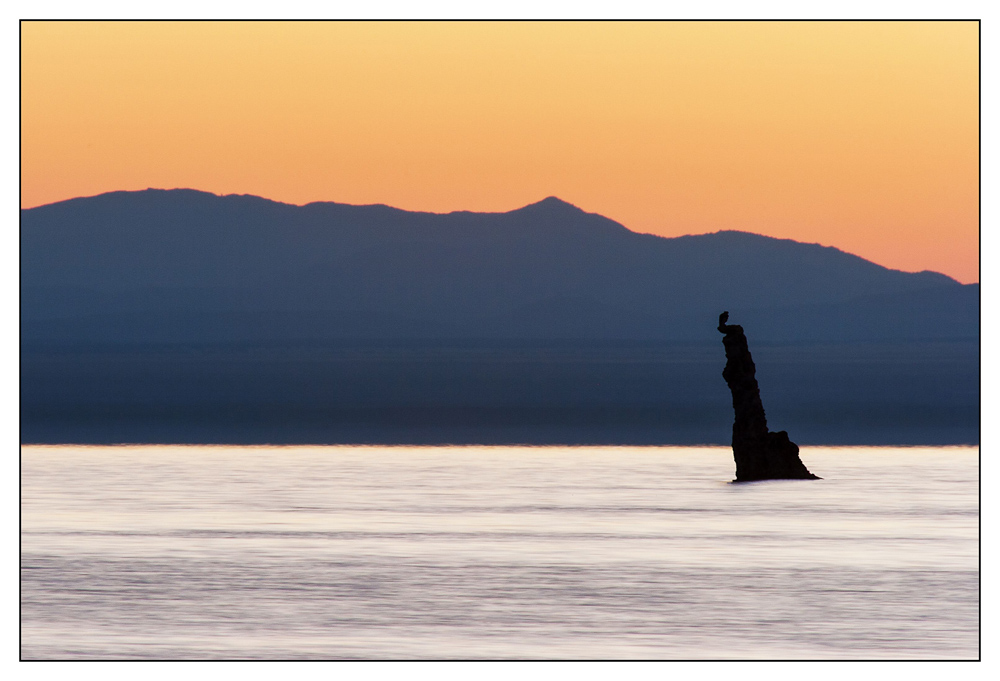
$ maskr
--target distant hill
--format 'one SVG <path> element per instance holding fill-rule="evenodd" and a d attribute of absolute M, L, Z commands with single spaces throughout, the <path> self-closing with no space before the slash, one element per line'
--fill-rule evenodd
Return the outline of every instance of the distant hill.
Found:
<path fill-rule="evenodd" d="M 717 314 L 727 308 L 753 339 L 786 342 L 977 338 L 979 331 L 979 289 L 934 272 L 907 273 L 888 269 L 838 249 L 734 231 L 670 238 L 634 233 L 608 218 L 585 212 L 554 197 L 507 213 L 415 213 L 389 207 L 315 203 L 297 207 L 250 196 L 218 196 L 196 190 L 149 190 L 75 199 L 21 211 L 22 342 L 239 342 L 382 338 L 645 340 L 718 342 Z"/>
<path fill-rule="evenodd" d="M 220 196 L 188 190 L 109 193 L 26 210 L 21 213 L 21 442 L 104 442 L 678 444 L 728 442 L 732 430 L 731 397 L 720 374 L 725 361 L 717 320 L 722 309 L 748 330 L 771 427 L 787 429 L 798 444 L 939 444 L 979 442 L 979 289 L 935 273 L 896 272 L 835 249 L 731 231 L 670 239 L 634 233 L 615 222 L 553 198 L 507 213 L 414 213 L 387 207 L 317 203 L 299 207 L 248 196 Z"/>

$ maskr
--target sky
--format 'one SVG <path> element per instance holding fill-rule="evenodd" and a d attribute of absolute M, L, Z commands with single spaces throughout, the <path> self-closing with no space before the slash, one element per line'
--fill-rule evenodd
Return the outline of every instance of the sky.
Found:
<path fill-rule="evenodd" d="M 979 24 L 972 22 L 327 22 L 323 23 L 215 22 L 22 22 L 21 27 L 21 206 L 25 208 L 108 191 L 187 187 L 223 194 L 252 194 L 295 204 L 324 200 L 358 204 L 380 203 L 422 211 L 508 211 L 552 195 L 620 222 L 634 231 L 670 236 L 734 229 L 838 247 L 888 267 L 910 271 L 936 270 L 966 283 L 979 281 Z"/>

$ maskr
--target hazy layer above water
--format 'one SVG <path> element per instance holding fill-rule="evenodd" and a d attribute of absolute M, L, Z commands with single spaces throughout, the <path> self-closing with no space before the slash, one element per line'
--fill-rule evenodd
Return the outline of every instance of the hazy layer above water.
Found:
<path fill-rule="evenodd" d="M 21 357 L 21 421 L 23 442 L 319 443 L 652 444 L 728 444 L 733 419 L 730 394 L 720 373 L 726 363 L 720 338 L 702 346 L 652 343 L 421 343 L 313 344 L 260 346 L 182 345 L 116 347 L 26 346 Z M 979 440 L 979 347 L 977 342 L 771 346 L 750 342 L 771 430 L 785 430 L 799 444 L 972 444 Z"/>

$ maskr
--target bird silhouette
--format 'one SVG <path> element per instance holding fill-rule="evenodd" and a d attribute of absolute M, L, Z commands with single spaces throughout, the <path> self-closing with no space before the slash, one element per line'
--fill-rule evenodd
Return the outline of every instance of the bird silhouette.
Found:
<path fill-rule="evenodd" d="M 721 326 L 725 325 L 728 320 L 728 318 L 729 314 L 727 310 L 720 314 L 719 321 L 719 325 Z"/>

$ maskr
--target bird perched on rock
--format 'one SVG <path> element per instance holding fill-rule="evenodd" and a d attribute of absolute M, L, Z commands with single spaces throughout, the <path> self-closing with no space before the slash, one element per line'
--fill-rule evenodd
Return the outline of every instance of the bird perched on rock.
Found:
<path fill-rule="evenodd" d="M 719 315 L 719 325 L 721 326 L 725 325 L 728 320 L 729 315 L 728 311 L 725 311 Z"/>

